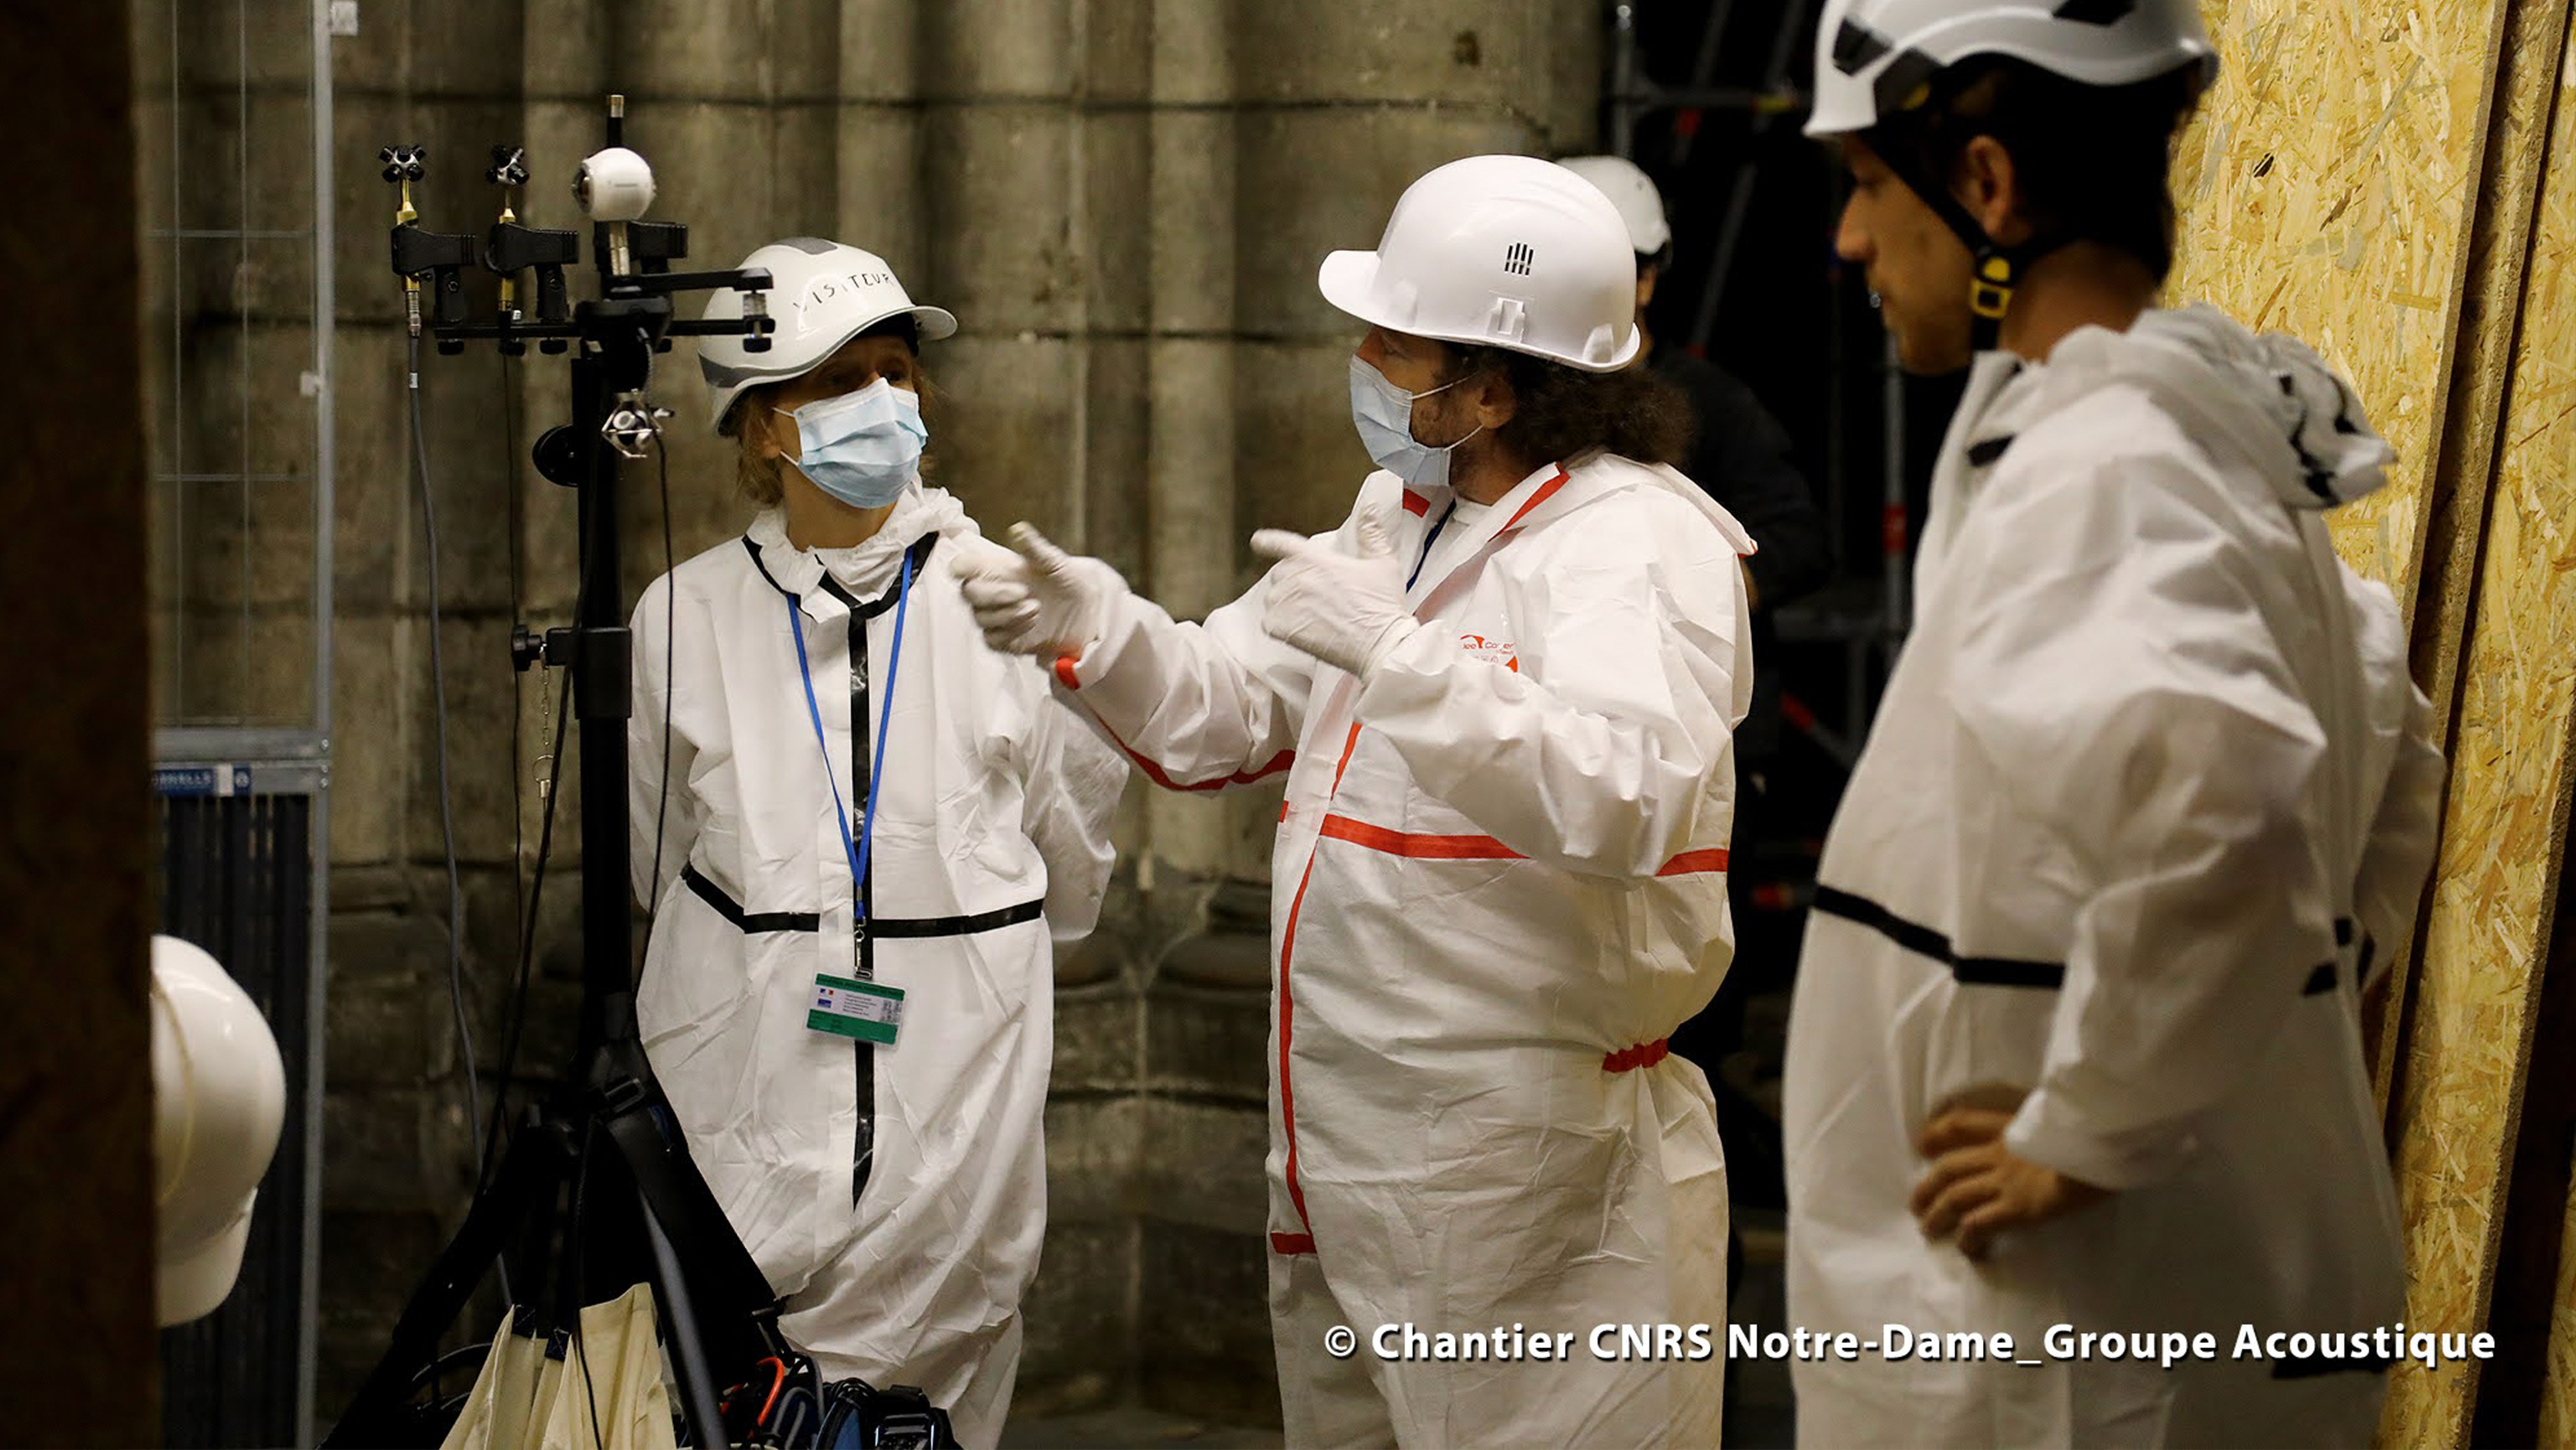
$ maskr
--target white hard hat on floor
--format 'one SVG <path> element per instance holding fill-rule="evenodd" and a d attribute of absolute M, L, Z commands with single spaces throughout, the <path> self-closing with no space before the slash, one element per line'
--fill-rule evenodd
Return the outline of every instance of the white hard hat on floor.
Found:
<path fill-rule="evenodd" d="M 776 325 L 767 352 L 750 352 L 742 336 L 711 336 L 700 339 L 697 356 L 710 393 L 710 425 L 720 428 L 736 397 L 748 387 L 795 378 L 817 367 L 858 334 L 895 316 L 910 315 L 918 325 L 920 341 L 934 341 L 954 334 L 957 319 L 942 308 L 915 304 L 888 264 L 873 252 L 825 239 L 799 237 L 763 246 L 742 260 L 740 268 L 767 268 L 774 279 L 765 304 Z M 743 316 L 743 294 L 730 289 L 713 292 L 702 316 L 711 321 L 733 320 Z"/>
<path fill-rule="evenodd" d="M 1327 302 L 1360 320 L 1415 336 L 1529 353 L 1587 371 L 1613 371 L 1633 361 L 1641 345 L 1635 323 L 1635 253 L 1618 211 L 1598 188 L 1560 165 L 1528 156 L 1487 155 L 1450 162 L 1417 179 L 1398 200 L 1376 251 L 1334 251 L 1323 262 L 1317 282 Z"/>
<path fill-rule="evenodd" d="M 2115 86 L 2142 81 L 2196 63 L 2214 72 L 2217 60 L 2194 0 L 2067 0 L 2051 5 L 2029 0 L 1828 0 L 1820 19 L 1812 112 L 1805 134 L 1822 137 L 1862 131 L 1918 103 L 1927 84 L 1943 70 L 1973 56 L 2005 56 L 2088 85 Z"/>
<path fill-rule="evenodd" d="M 1564 158 L 1558 163 L 1594 185 L 1612 202 L 1629 232 L 1633 251 L 1642 257 L 1659 257 L 1670 245 L 1671 233 L 1660 191 L 1643 170 L 1627 158 L 1611 155 L 1593 155 Z"/>
<path fill-rule="evenodd" d="M 285 1087 L 282 1060 L 274 1038 L 256 1004 L 206 951 L 178 938 L 156 935 L 152 940 L 152 1051 L 158 1254 L 156 1259 L 158 1322 L 166 1327 L 212 1313 L 231 1291 L 243 1256 L 257 1186 L 274 1156 L 283 1120 Z"/>

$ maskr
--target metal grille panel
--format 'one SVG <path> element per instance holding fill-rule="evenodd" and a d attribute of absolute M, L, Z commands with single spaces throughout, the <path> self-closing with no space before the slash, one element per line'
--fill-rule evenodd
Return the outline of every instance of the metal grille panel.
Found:
<path fill-rule="evenodd" d="M 314 972 L 313 837 L 315 796 L 301 794 L 165 795 L 160 803 L 162 892 L 159 930 L 205 947 L 228 970 L 265 1013 L 285 1060 L 289 1110 L 275 1159 L 260 1188 L 235 1292 L 212 1316 L 163 1332 L 161 1356 L 165 1440 L 172 1447 L 278 1446 L 299 1441 L 299 1368 L 306 1355 L 307 1160 L 312 1148 L 305 1092 L 315 1036 L 309 1017 Z M 250 773 L 248 767 L 212 766 L 163 771 L 165 789 L 175 775 L 185 788 L 192 770 Z"/>

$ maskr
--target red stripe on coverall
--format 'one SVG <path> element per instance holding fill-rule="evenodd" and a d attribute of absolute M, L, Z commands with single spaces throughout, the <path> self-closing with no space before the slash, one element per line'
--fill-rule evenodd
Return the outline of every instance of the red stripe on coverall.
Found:
<path fill-rule="evenodd" d="M 1558 472 L 1535 492 L 1513 515 L 1498 533 L 1507 532 L 1516 527 L 1531 512 L 1558 492 L 1569 480 L 1570 475 L 1560 466 Z"/>
<path fill-rule="evenodd" d="M 1158 764 L 1133 749 L 1086 704 L 1086 709 L 1108 737 L 1155 784 L 1165 789 L 1183 791 L 1214 791 L 1233 785 L 1254 783 L 1287 768 L 1294 761 L 1294 749 L 1284 750 L 1268 762 L 1250 772 L 1239 772 L 1205 781 L 1184 783 L 1175 780 Z M 1054 665 L 1055 676 L 1069 689 L 1078 693 L 1081 689 L 1072 656 L 1059 656 Z"/>
<path fill-rule="evenodd" d="M 1725 848 L 1706 848 L 1678 854 L 1655 872 L 1658 877 L 1666 877 L 1703 872 L 1725 872 L 1729 867 L 1729 851 Z"/>
<path fill-rule="evenodd" d="M 1315 1253 L 1315 1244 L 1299 1177 L 1294 1105 L 1290 1071 L 1294 1004 L 1289 985 L 1289 972 L 1303 899 L 1310 881 L 1315 852 L 1311 847 L 1282 934 L 1279 968 L 1279 1079 L 1283 1130 L 1287 1140 L 1285 1173 L 1288 1193 L 1306 1232 L 1302 1234 L 1272 1233 L 1271 1242 L 1274 1252 L 1284 1254 Z M 1337 790 L 1355 748 L 1361 726 L 1352 723 L 1327 796 Z"/>
<path fill-rule="evenodd" d="M 1476 555 L 1454 567 L 1412 612 L 1418 620 L 1428 621 L 1436 617 L 1470 586 L 1478 573 L 1477 562 L 1486 555 L 1502 546 L 1527 515 L 1558 492 L 1569 480 L 1570 476 L 1561 466 L 1557 473 L 1541 486 L 1479 550 Z"/>
<path fill-rule="evenodd" d="M 1669 1037 L 1637 1044 L 1605 1055 L 1603 1062 L 1603 1071 L 1615 1074 L 1641 1069 L 1659 1063 L 1669 1055 Z"/>
<path fill-rule="evenodd" d="M 1319 834 L 1408 859 L 1465 860 L 1527 859 L 1492 836 L 1412 834 L 1389 830 L 1339 815 L 1327 815 Z M 1652 1066 L 1669 1055 L 1669 1037 L 1636 1044 L 1604 1055 L 1603 1071 L 1616 1074 Z M 1725 870 L 1729 854 L 1724 848 L 1711 848 L 1679 853 L 1656 872 L 1658 878 Z"/>
<path fill-rule="evenodd" d="M 1283 1128 L 1287 1138 L 1286 1175 L 1289 1194 L 1306 1234 L 1271 1233 L 1271 1247 L 1279 1254 L 1315 1253 L 1316 1249 L 1298 1173 L 1298 1153 L 1290 1072 L 1293 1012 L 1289 980 L 1296 929 L 1316 854 L 1311 848 L 1282 934 L 1279 971 L 1280 1051 L 1279 1075 Z M 1407 837 L 1327 812 L 1321 831 L 1364 845 L 1375 844 L 1356 833 L 1369 833 L 1383 839 L 1474 843 L 1475 856 L 1450 855 L 1449 859 L 1520 859 L 1519 855 L 1492 838 L 1460 837 Z M 1540 487 L 1495 534 L 1496 542 L 1568 483 L 1570 475 L 1560 466 L 1556 474 Z M 1683 853 L 1658 874 L 1680 874 L 1687 870 L 1724 869 L 1724 851 Z M 1436 616 L 1463 575 L 1455 572 L 1414 611 L 1417 618 Z M 1328 807 L 1353 754 L 1361 726 L 1356 720 L 1351 726 L 1326 799 Z M 1407 490 L 1403 497 L 1408 512 L 1427 515 L 1428 501 Z M 1057 672 L 1070 688 L 1078 688 L 1069 659 L 1058 659 Z M 1283 800 L 1281 818 L 1285 821 L 1289 806 Z M 1715 867 L 1699 864 L 1714 855 Z"/>
<path fill-rule="evenodd" d="M 1459 835 L 1424 835 L 1395 832 L 1334 814 L 1324 821 L 1320 834 L 1409 859 L 1475 860 L 1527 859 L 1491 836 Z M 1605 1073 L 1623 1073 L 1654 1065 L 1669 1055 L 1669 1038 L 1660 1038 L 1606 1054 L 1602 1062 Z M 1713 848 L 1680 853 L 1656 872 L 1658 878 L 1726 869 L 1728 854 L 1725 849 Z"/>
<path fill-rule="evenodd" d="M 1375 826 L 1341 815 L 1329 815 L 1322 824 L 1321 834 L 1396 856 L 1417 859 L 1484 860 L 1527 859 L 1492 836 L 1409 834 Z"/>
<path fill-rule="evenodd" d="M 1328 815 L 1319 833 L 1388 854 L 1413 859 L 1470 860 L 1518 860 L 1527 858 L 1490 835 L 1435 835 L 1398 832 L 1340 815 Z M 1679 853 L 1656 871 L 1657 878 L 1726 870 L 1729 853 L 1723 848 L 1707 848 Z"/>

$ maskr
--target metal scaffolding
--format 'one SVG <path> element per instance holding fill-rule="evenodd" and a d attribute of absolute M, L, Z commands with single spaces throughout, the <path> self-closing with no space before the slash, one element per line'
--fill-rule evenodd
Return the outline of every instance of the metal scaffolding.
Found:
<path fill-rule="evenodd" d="M 147 383 L 153 435 L 155 791 L 160 800 L 160 931 L 197 942 L 222 963 L 266 1014 L 286 1059 L 291 1104 L 234 1293 L 214 1315 L 163 1333 L 164 1432 L 172 1445 L 310 1443 L 316 1354 L 330 759 L 334 505 L 332 104 L 327 5 L 261 7 L 246 0 L 154 0 L 136 11 L 139 73 L 168 80 L 137 96 L 153 129 L 141 169 L 147 255 L 167 261 L 167 276 L 147 280 L 146 307 L 168 324 L 168 365 Z M 310 659 L 300 688 L 261 698 L 276 673 L 275 625 L 292 615 L 309 624 Z M 280 434 L 268 417 L 285 398 L 302 402 L 312 431 L 309 468 L 268 457 Z M 254 570 L 309 551 L 310 591 L 289 604 L 261 600 Z M 282 49 L 306 57 L 299 83 L 263 73 Z M 309 290 L 269 298 L 267 280 L 308 278 Z M 309 168 L 309 186 L 273 184 Z"/>
<path fill-rule="evenodd" d="M 1875 364 L 1856 369 L 1844 354 L 1844 301 L 1838 287 L 1829 297 L 1822 491 L 1837 572 L 1848 578 L 1860 577 L 1843 543 L 1848 506 L 1858 493 L 1846 459 L 1854 382 L 1862 378 L 1877 384 L 1883 433 L 1878 483 L 1880 551 L 1872 590 L 1838 593 L 1814 604 L 1786 606 L 1776 618 L 1783 641 L 1839 648 L 1844 655 L 1844 701 L 1838 720 L 1827 721 L 1794 697 L 1784 700 L 1784 721 L 1848 769 L 1874 711 L 1877 689 L 1910 624 L 1911 541 L 1908 513 L 1905 387 L 1890 341 Z M 1813 24 L 1817 0 L 1788 0 L 1769 39 L 1761 84 L 1753 88 L 1713 84 L 1734 0 L 1715 0 L 1708 6 L 1687 84 L 1663 85 L 1644 74 L 1635 0 L 1620 0 L 1611 7 L 1604 114 L 1608 149 L 1634 159 L 1639 120 L 1654 114 L 1718 110 L 1744 113 L 1757 140 L 1781 119 L 1803 116 L 1808 98 L 1789 81 L 1800 38 Z M 1735 164 L 1721 218 L 1709 245 L 1709 266 L 1690 308 L 1689 350 L 1704 355 L 1718 321 L 1746 227 L 1754 211 L 1762 171 L 1748 155 Z M 1675 127 L 1673 161 L 1686 160 L 1695 137 L 1695 127 Z"/>

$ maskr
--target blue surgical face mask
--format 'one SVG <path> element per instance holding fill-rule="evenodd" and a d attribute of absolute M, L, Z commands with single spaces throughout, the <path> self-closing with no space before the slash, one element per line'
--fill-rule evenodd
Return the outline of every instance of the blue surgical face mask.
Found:
<path fill-rule="evenodd" d="M 1376 463 L 1406 483 L 1432 488 L 1447 483 L 1451 452 L 1481 430 L 1481 426 L 1450 444 L 1434 447 L 1415 440 L 1411 430 L 1412 402 L 1466 382 L 1466 376 L 1420 393 L 1409 393 L 1391 383 L 1374 367 L 1353 354 L 1349 366 L 1352 417 L 1365 448 Z"/>
<path fill-rule="evenodd" d="M 919 462 L 928 436 L 916 395 L 881 378 L 854 392 L 806 404 L 787 413 L 796 423 L 802 452 L 794 461 L 800 471 L 827 494 L 855 508 L 872 509 L 889 505 L 919 478 Z"/>

